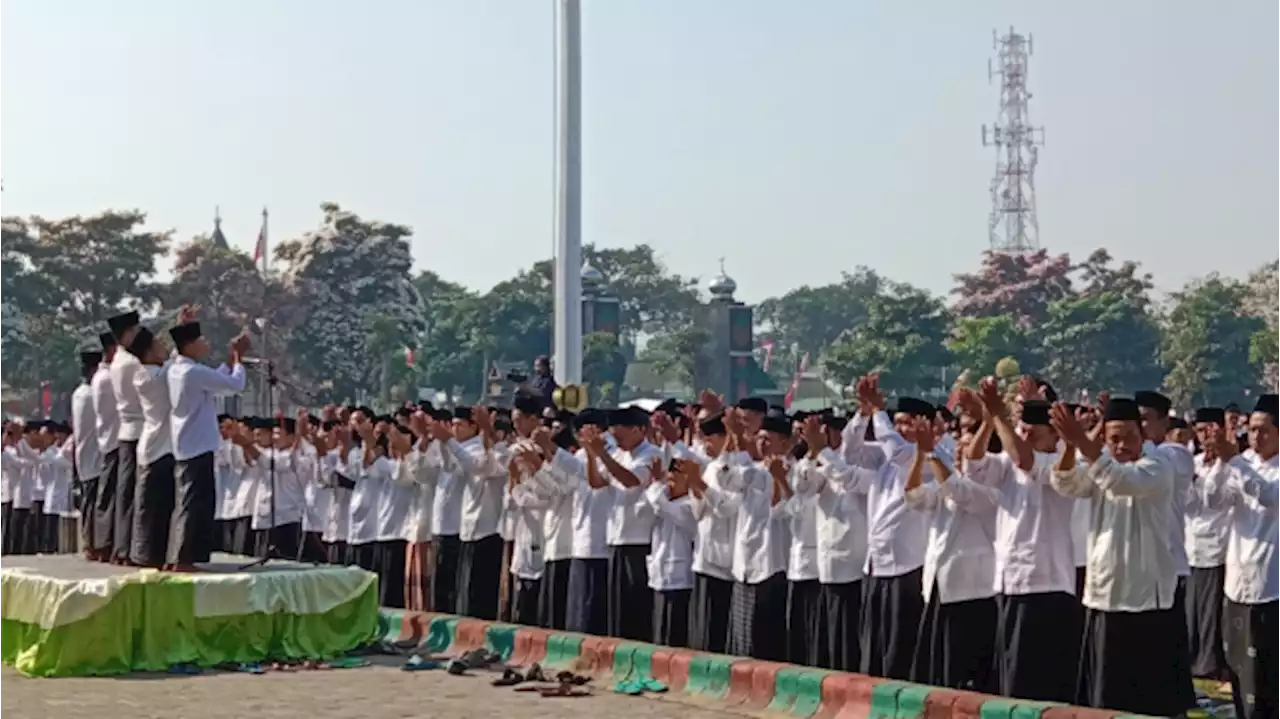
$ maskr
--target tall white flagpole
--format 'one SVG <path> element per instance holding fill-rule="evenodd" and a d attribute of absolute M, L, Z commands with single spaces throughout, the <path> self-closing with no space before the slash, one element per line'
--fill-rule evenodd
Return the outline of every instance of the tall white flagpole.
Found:
<path fill-rule="evenodd" d="M 556 253 L 554 267 L 555 316 L 554 321 L 554 372 L 561 384 L 580 383 L 582 379 L 581 232 L 581 53 L 579 0 L 557 0 L 559 15 L 558 62 L 559 68 L 557 101 L 558 105 L 556 195 Z"/>

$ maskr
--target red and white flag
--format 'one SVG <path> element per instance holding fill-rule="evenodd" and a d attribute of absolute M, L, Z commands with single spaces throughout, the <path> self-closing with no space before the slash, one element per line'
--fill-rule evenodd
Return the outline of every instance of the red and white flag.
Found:
<path fill-rule="evenodd" d="M 761 344 L 760 349 L 763 350 L 764 354 L 762 362 L 762 369 L 764 372 L 768 372 L 773 354 L 775 343 L 773 340 L 769 340 Z"/>
<path fill-rule="evenodd" d="M 262 214 L 262 223 L 254 249 L 253 260 L 256 266 L 261 262 L 264 273 L 266 269 L 267 243 L 268 213 L 265 207 Z"/>
<path fill-rule="evenodd" d="M 803 356 L 786 395 L 783 406 L 789 410 L 798 391 L 802 375 L 807 372 L 810 356 L 807 351 Z"/>
<path fill-rule="evenodd" d="M 406 366 L 410 367 L 414 367 L 414 350 L 409 347 L 405 347 L 404 352 L 405 362 Z"/>

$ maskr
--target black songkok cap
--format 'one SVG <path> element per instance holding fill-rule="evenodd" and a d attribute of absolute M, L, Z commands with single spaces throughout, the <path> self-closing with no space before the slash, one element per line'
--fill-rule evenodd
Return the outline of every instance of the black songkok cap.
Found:
<path fill-rule="evenodd" d="M 609 422 L 610 426 L 634 427 L 647 427 L 649 424 L 649 416 L 642 408 L 632 406 L 627 408 L 615 410 L 609 413 Z"/>
<path fill-rule="evenodd" d="M 833 414 L 823 414 L 821 418 L 821 422 L 823 426 L 838 431 L 843 431 L 846 427 L 848 423 L 848 417 L 836 416 Z"/>
<path fill-rule="evenodd" d="M 191 322 L 189 323 L 177 325 L 169 330 L 170 335 L 174 342 L 176 347 L 181 348 L 190 343 L 198 339 L 202 336 L 201 329 L 199 322 Z"/>
<path fill-rule="evenodd" d="M 140 314 L 136 311 L 131 311 L 108 318 L 107 323 L 111 332 L 118 340 L 125 331 L 140 324 Z"/>
<path fill-rule="evenodd" d="M 99 334 L 99 341 L 104 351 L 117 346 L 117 342 L 114 336 L 109 332 L 104 332 Z"/>
<path fill-rule="evenodd" d="M 280 420 L 280 426 L 286 433 L 291 434 L 296 433 L 296 419 L 287 417 Z"/>
<path fill-rule="evenodd" d="M 526 393 L 520 393 L 515 396 L 513 403 L 515 409 L 526 415 L 539 415 L 543 408 L 541 400 L 537 397 Z"/>
<path fill-rule="evenodd" d="M 598 409 L 588 408 L 575 416 L 572 423 L 575 428 L 579 429 L 588 425 L 593 425 L 601 429 L 606 429 L 609 425 L 609 416 L 604 412 Z"/>
<path fill-rule="evenodd" d="M 79 359 L 83 367 L 91 367 L 99 364 L 104 360 L 104 355 L 102 351 L 97 349 L 85 349 L 79 352 Z"/>
<path fill-rule="evenodd" d="M 1172 417 L 1169 421 L 1169 425 L 1171 429 L 1187 429 L 1189 425 L 1186 420 L 1181 417 Z"/>
<path fill-rule="evenodd" d="M 699 428 L 702 434 L 706 436 L 714 436 L 727 434 L 727 430 L 723 421 L 723 412 L 717 412 L 702 419 L 699 423 Z"/>
<path fill-rule="evenodd" d="M 468 406 L 456 406 L 453 411 L 453 418 L 470 421 L 473 419 L 472 408 Z"/>
<path fill-rule="evenodd" d="M 498 431 L 507 432 L 509 433 L 514 431 L 514 426 L 511 421 L 504 418 L 499 418 L 494 420 L 493 425 L 494 430 Z"/>
<path fill-rule="evenodd" d="M 433 420 L 443 422 L 450 422 L 454 417 L 454 413 L 447 409 L 440 408 L 442 409 L 436 409 L 429 413 Z"/>
<path fill-rule="evenodd" d="M 908 414 L 914 416 L 921 416 L 931 420 L 936 416 L 936 408 L 932 404 L 916 398 L 910 397 L 901 397 L 896 400 L 894 412 Z"/>
<path fill-rule="evenodd" d="M 654 408 L 654 412 L 662 412 L 673 418 L 677 418 L 681 416 L 684 405 L 673 398 L 668 398 Z"/>
<path fill-rule="evenodd" d="M 951 410 L 944 405 L 938 405 L 936 410 L 938 415 L 946 422 L 950 422 L 954 420 L 955 416 Z"/>
<path fill-rule="evenodd" d="M 154 344 L 155 338 L 154 334 L 146 327 L 141 327 L 127 347 L 127 351 L 136 357 L 142 357 L 150 348 Z"/>
<path fill-rule="evenodd" d="M 571 450 L 577 445 L 576 437 L 571 426 L 565 424 L 553 437 L 553 441 L 560 449 Z"/>
<path fill-rule="evenodd" d="M 768 412 L 769 407 L 767 402 L 762 398 L 753 396 L 740 399 L 736 404 L 737 409 L 756 412 L 763 414 Z"/>
<path fill-rule="evenodd" d="M 1195 410 L 1194 419 L 1194 423 L 1215 423 L 1221 425 L 1225 425 L 1226 419 L 1226 414 L 1224 409 L 1219 407 L 1202 407 Z"/>
<path fill-rule="evenodd" d="M 1146 407 L 1155 411 L 1163 415 L 1167 415 L 1172 407 L 1172 403 L 1170 399 L 1159 393 L 1154 391 L 1139 391 L 1134 393 L 1134 400 L 1139 407 Z"/>
<path fill-rule="evenodd" d="M 1046 401 L 1052 403 L 1058 401 L 1058 395 L 1050 383 L 1040 378 L 1033 378 L 1037 386 L 1042 389 Z"/>
<path fill-rule="evenodd" d="M 1051 406 L 1049 402 L 1042 400 L 1027 400 L 1022 403 L 1021 420 L 1024 424 L 1031 425 L 1050 425 L 1050 415 L 1049 411 Z"/>
<path fill-rule="evenodd" d="M 1105 421 L 1126 421 L 1141 422 L 1141 417 L 1138 404 L 1135 400 L 1126 398 L 1111 398 L 1107 406 L 1103 419 Z"/>
<path fill-rule="evenodd" d="M 766 431 L 786 436 L 790 436 L 792 431 L 791 420 L 784 414 L 770 414 L 765 416 L 762 422 L 762 429 Z"/>
<path fill-rule="evenodd" d="M 1260 395 L 1253 410 L 1255 412 L 1262 412 L 1268 414 L 1272 417 L 1273 423 L 1276 421 L 1278 409 L 1277 394 L 1268 393 Z"/>

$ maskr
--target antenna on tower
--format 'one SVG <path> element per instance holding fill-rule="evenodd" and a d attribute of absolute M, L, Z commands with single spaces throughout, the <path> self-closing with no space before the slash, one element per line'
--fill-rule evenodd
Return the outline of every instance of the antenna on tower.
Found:
<path fill-rule="evenodd" d="M 990 247 L 993 251 L 1013 253 L 1039 250 L 1039 230 L 1036 208 L 1034 173 L 1038 160 L 1038 148 L 1044 144 L 1044 128 L 1031 126 L 1028 107 L 1031 96 L 1027 89 L 1029 59 L 1033 48 L 1031 35 L 1018 35 L 1011 26 L 1007 35 L 1001 36 L 993 29 L 993 47 L 997 52 L 995 67 L 988 60 L 988 77 L 1001 77 L 1000 103 L 995 124 L 990 128 L 982 126 L 983 145 L 996 148 L 996 166 L 991 185 L 992 208 L 989 218 Z"/>

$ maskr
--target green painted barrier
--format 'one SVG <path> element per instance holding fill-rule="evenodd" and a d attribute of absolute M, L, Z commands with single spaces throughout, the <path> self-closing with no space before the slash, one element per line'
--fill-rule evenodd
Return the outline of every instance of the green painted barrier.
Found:
<path fill-rule="evenodd" d="M 795 701 L 791 709 L 791 715 L 799 719 L 805 719 L 817 712 L 822 702 L 822 684 L 825 677 L 831 673 L 825 670 L 808 669 L 804 671 L 797 677 Z"/>
<path fill-rule="evenodd" d="M 632 671 L 632 663 L 634 652 L 643 645 L 631 642 L 622 642 L 614 646 L 613 659 L 611 670 L 612 675 L 615 680 L 623 680 L 630 676 Z"/>
<path fill-rule="evenodd" d="M 1011 715 L 1012 719 L 1040 719 L 1045 709 L 1057 706 L 1064 706 L 1063 704 L 1054 702 L 1045 702 L 1025 700 L 1016 700 L 1018 703 L 1012 711 Z"/>
<path fill-rule="evenodd" d="M 428 651 L 432 653 L 442 653 L 448 650 L 456 640 L 456 629 L 459 619 L 455 617 L 438 616 L 433 618 L 429 624 L 426 642 Z"/>
<path fill-rule="evenodd" d="M 723 698 L 728 692 L 731 679 L 731 666 L 741 658 L 712 655 L 708 666 L 707 679 L 705 693 L 715 698 Z"/>
<path fill-rule="evenodd" d="M 486 629 L 485 648 L 499 655 L 504 662 L 509 659 L 514 652 L 517 626 L 505 624 L 491 624 Z"/>
<path fill-rule="evenodd" d="M 707 692 L 709 670 L 708 667 L 714 655 L 704 654 L 698 654 L 693 656 L 690 662 L 689 675 L 685 690 L 689 694 L 703 694 Z"/>
<path fill-rule="evenodd" d="M 381 640 L 393 642 L 399 640 L 404 615 L 404 611 L 383 609 L 379 611 L 378 618 L 378 636 Z"/>
<path fill-rule="evenodd" d="M 632 655 L 632 674 L 637 677 L 653 679 L 652 661 L 652 657 L 657 648 L 656 646 L 647 644 L 637 644 Z"/>
<path fill-rule="evenodd" d="M 926 699 L 934 687 L 916 684 L 905 684 L 899 689 L 896 699 L 896 719 L 920 719 L 925 716 L 926 706 Z"/>
<path fill-rule="evenodd" d="M 546 655 L 543 662 L 544 666 L 557 668 L 561 668 L 570 665 L 577 660 L 581 653 L 581 647 L 584 637 L 579 635 L 561 634 L 552 634 L 548 638 Z"/>
<path fill-rule="evenodd" d="M 1017 705 L 1017 701 L 1006 699 L 994 699 L 983 702 L 980 712 L 980 719 L 1012 719 L 1013 712 Z"/>
<path fill-rule="evenodd" d="M 885 681 L 872 686 L 869 715 L 867 719 L 896 719 L 898 694 L 907 684 L 903 682 Z"/>
<path fill-rule="evenodd" d="M 788 711 L 795 702 L 797 691 L 797 680 L 803 670 L 796 666 L 784 666 L 777 671 L 775 675 L 773 698 L 766 708 L 773 711 Z"/>

